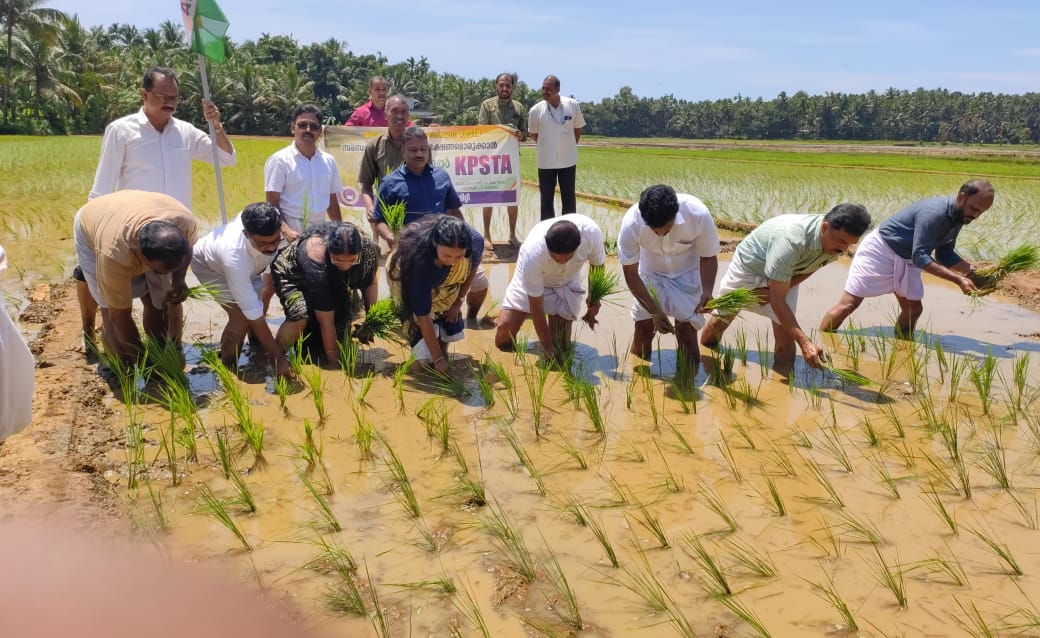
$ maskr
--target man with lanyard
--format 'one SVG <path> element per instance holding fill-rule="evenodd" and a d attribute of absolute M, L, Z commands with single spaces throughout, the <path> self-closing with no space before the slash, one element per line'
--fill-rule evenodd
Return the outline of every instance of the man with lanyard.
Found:
<path fill-rule="evenodd" d="M 537 161 L 542 221 L 555 216 L 554 200 L 557 181 L 560 190 L 563 215 L 576 212 L 576 198 L 575 189 L 577 154 L 577 144 L 580 139 L 585 122 L 577 100 L 560 95 L 560 80 L 551 74 L 545 78 L 541 89 L 543 99 L 530 110 L 529 121 L 530 136 L 537 143 Z"/>
<path fill-rule="evenodd" d="M 142 108 L 137 112 L 113 121 L 106 127 L 95 177 L 88 200 L 120 190 L 137 190 L 163 193 L 173 197 L 190 210 L 192 206 L 191 160 L 214 162 L 213 142 L 207 134 L 193 125 L 172 116 L 181 97 L 175 73 L 170 68 L 152 67 L 143 76 L 141 92 Z M 80 308 L 85 345 L 88 354 L 94 343 L 94 328 L 98 305 L 90 293 L 81 269 L 78 265 L 73 275 L 77 280 L 77 296 Z M 203 116 L 214 128 L 218 160 L 222 166 L 234 166 L 237 161 L 235 151 L 221 124 L 220 112 L 210 100 L 203 100 Z M 178 304 L 174 311 L 181 311 Z"/>
<path fill-rule="evenodd" d="M 387 132 L 376 137 L 368 142 L 360 164 L 358 180 L 360 186 L 362 200 L 371 228 L 373 237 L 377 238 L 376 225 L 373 215 L 375 204 L 375 183 L 385 178 L 388 173 L 403 163 L 403 133 L 410 124 L 409 117 L 409 107 L 403 95 L 395 94 L 386 101 L 387 125 Z"/>
<path fill-rule="evenodd" d="M 510 73 L 500 73 L 496 79 L 496 96 L 482 102 L 478 116 L 478 125 L 501 125 L 509 127 L 520 142 L 526 141 L 528 131 L 527 111 L 519 101 L 512 99 L 514 80 Z M 516 229 L 518 214 L 518 206 L 514 204 L 507 207 L 510 245 L 519 248 L 520 242 L 516 235 Z M 483 213 L 485 246 L 492 247 L 490 230 L 493 207 L 483 207 Z"/>

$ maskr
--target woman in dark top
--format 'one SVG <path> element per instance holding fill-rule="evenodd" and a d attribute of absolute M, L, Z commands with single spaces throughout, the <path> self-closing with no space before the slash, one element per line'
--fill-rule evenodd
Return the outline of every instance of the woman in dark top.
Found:
<path fill-rule="evenodd" d="M 307 343 L 317 335 L 320 340 L 320 351 L 328 364 L 338 361 L 338 342 L 343 339 L 351 320 L 357 313 L 355 290 L 361 292 L 361 302 L 366 310 L 377 298 L 377 247 L 352 224 L 347 222 L 328 222 L 311 228 L 282 250 L 271 266 L 275 288 L 285 312 L 285 320 L 275 337 L 282 348 L 289 349 L 302 335 Z"/>
<path fill-rule="evenodd" d="M 400 309 L 402 322 L 417 359 L 429 361 L 436 370 L 443 373 L 448 371 L 446 343 L 462 340 L 464 325 L 461 307 L 479 266 L 483 252 L 483 239 L 477 231 L 458 219 L 445 215 L 428 215 L 405 227 L 400 234 L 395 251 L 390 257 L 388 269 L 392 297 Z"/>

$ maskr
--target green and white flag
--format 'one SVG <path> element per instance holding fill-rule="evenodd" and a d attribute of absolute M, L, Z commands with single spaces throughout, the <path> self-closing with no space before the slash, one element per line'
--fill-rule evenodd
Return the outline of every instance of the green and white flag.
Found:
<path fill-rule="evenodd" d="M 229 22 L 215 0 L 181 0 L 180 4 L 185 28 L 185 34 L 190 49 L 214 62 L 223 62 L 226 56 L 225 43 L 224 39 L 229 26 Z"/>

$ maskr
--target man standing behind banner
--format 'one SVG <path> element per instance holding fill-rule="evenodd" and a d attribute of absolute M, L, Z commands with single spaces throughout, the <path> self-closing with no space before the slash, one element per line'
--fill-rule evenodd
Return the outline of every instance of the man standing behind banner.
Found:
<path fill-rule="evenodd" d="M 172 116 L 181 97 L 175 73 L 169 68 L 153 67 L 144 74 L 141 91 L 142 107 L 138 112 L 113 121 L 106 127 L 95 177 L 88 200 L 120 190 L 138 190 L 164 193 L 173 197 L 186 207 L 192 208 L 191 160 L 213 162 L 212 141 L 207 134 L 189 123 Z M 78 266 L 75 273 L 85 344 L 88 348 L 94 344 L 94 329 L 97 307 Z M 203 116 L 213 125 L 220 164 L 233 167 L 236 163 L 235 151 L 221 124 L 219 111 L 211 101 L 203 100 Z"/>
<path fill-rule="evenodd" d="M 527 139 L 528 129 L 527 111 L 519 101 L 512 99 L 514 80 L 510 73 L 500 73 L 496 79 L 496 96 L 482 102 L 478 116 L 478 125 L 503 125 L 512 128 L 518 141 L 522 142 Z M 515 234 L 519 207 L 515 204 L 507 207 L 509 227 L 509 243 L 515 247 L 520 247 L 520 241 Z M 484 207 L 483 212 L 485 247 L 491 247 L 492 243 L 490 231 L 492 212 L 492 207 Z"/>
<path fill-rule="evenodd" d="M 318 225 L 328 220 L 341 221 L 338 195 L 343 188 L 335 158 L 316 146 L 323 132 L 322 113 L 314 104 L 305 104 L 296 108 L 292 114 L 291 129 L 294 139 L 293 143 L 270 156 L 264 167 L 264 174 L 266 201 L 279 209 L 282 217 L 282 234 L 287 242 L 294 241 L 306 227 Z"/>
<path fill-rule="evenodd" d="M 576 198 L 575 189 L 577 154 L 577 147 L 585 122 L 577 100 L 560 95 L 560 81 L 556 76 L 548 75 L 543 82 L 542 89 L 543 100 L 537 103 L 530 111 L 529 122 L 530 135 L 537 144 L 537 161 L 541 207 L 541 220 L 555 217 L 554 194 L 558 181 L 561 195 L 562 214 L 576 213 Z"/>
<path fill-rule="evenodd" d="M 381 76 L 373 76 L 369 81 L 368 89 L 369 101 L 355 109 L 344 125 L 349 126 L 384 127 L 388 125 L 385 109 L 388 95 L 388 84 L 385 78 Z"/>
<path fill-rule="evenodd" d="M 373 213 L 375 205 L 374 184 L 403 163 L 403 133 L 410 123 L 409 107 L 403 95 L 395 94 L 386 101 L 387 125 L 387 132 L 369 141 L 361 161 L 358 180 L 361 191 L 362 202 L 366 211 L 367 218 L 370 223 L 373 238 L 378 241 Z"/>

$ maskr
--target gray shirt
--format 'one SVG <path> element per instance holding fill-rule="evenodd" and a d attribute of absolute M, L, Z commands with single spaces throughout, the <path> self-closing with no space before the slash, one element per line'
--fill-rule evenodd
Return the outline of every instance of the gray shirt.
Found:
<path fill-rule="evenodd" d="M 954 250 L 957 237 L 964 225 L 963 216 L 955 210 L 955 197 L 935 197 L 914 202 L 884 221 L 878 228 L 879 235 L 899 257 L 910 260 L 914 266 L 922 269 L 934 261 L 948 267 L 960 262 L 962 258 Z M 936 254 L 933 260 L 932 251 Z"/>

